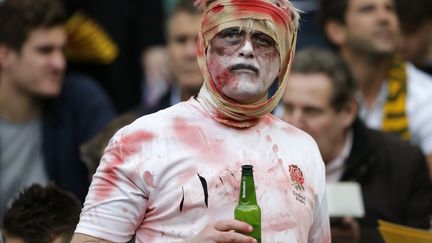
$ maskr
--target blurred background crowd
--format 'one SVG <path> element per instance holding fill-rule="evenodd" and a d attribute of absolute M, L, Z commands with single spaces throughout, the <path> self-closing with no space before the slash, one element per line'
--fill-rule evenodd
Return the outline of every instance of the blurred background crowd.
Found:
<path fill-rule="evenodd" d="M 153 113 L 196 95 L 203 81 L 196 59 L 196 43 L 200 25 L 200 11 L 194 8 L 192 0 L 170 0 L 154 1 L 132 0 L 64 0 L 57 5 L 50 0 L 0 0 L 0 219 L 4 236 L 31 242 L 52 242 L 60 236 L 69 240 L 80 211 L 73 208 L 79 202 L 83 203 L 90 183 L 106 145 L 117 130 L 143 115 Z M 317 142 L 327 169 L 327 181 L 355 181 L 361 185 L 366 214 L 360 218 L 346 217 L 331 220 L 334 242 L 383 242 L 377 230 L 377 218 L 401 224 L 426 229 L 431 228 L 432 204 L 432 76 L 432 0 L 296 0 L 293 4 L 302 11 L 297 43 L 297 56 L 288 87 L 281 104 L 274 110 L 275 115 L 309 133 Z M 71 205 L 71 215 L 60 215 L 72 221 L 52 220 L 45 224 L 34 219 L 48 217 L 47 212 L 60 213 L 54 202 L 59 198 L 62 206 Z M 30 203 L 47 207 L 27 208 Z M 48 17 L 40 18 L 41 12 L 48 12 Z M 34 182 L 46 187 L 34 186 Z"/>

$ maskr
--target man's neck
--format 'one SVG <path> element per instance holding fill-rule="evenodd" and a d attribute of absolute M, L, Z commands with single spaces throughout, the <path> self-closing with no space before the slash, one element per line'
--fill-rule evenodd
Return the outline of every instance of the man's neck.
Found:
<path fill-rule="evenodd" d="M 39 115 L 41 111 L 41 107 L 40 103 L 32 97 L 25 93 L 19 90 L 13 85 L 11 81 L 7 75 L 3 74 L 0 77 L 0 118 L 9 122 L 23 122 L 28 121 L 34 118 Z"/>
<path fill-rule="evenodd" d="M 331 144 L 334 146 L 331 146 L 332 149 L 326 153 L 323 153 L 322 156 L 325 164 L 328 165 L 332 164 L 339 157 L 343 156 L 344 151 L 347 145 L 347 142 L 350 142 L 349 138 L 352 133 L 350 129 L 346 130 L 345 130 L 343 134 L 341 134 L 336 141 L 332 141 Z M 348 153 L 350 152 L 349 150 Z"/>
<path fill-rule="evenodd" d="M 383 55 L 379 56 L 373 56 L 366 54 L 359 53 L 355 53 L 351 51 L 346 49 L 342 49 L 341 54 L 343 58 L 349 66 L 352 73 L 365 100 L 365 104 L 368 108 L 372 107 L 375 103 L 378 95 L 380 91 L 382 85 L 388 77 L 388 69 L 391 62 L 391 57 Z"/>

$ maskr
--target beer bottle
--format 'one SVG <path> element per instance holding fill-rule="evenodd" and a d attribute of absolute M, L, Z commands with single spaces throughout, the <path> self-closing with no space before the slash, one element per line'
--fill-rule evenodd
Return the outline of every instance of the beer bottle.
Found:
<path fill-rule="evenodd" d="M 234 214 L 235 219 L 245 222 L 249 224 L 253 227 L 253 232 L 249 235 L 254 238 L 260 243 L 261 241 L 261 212 L 260 208 L 257 203 L 253 175 L 253 165 L 242 165 L 242 174 L 240 184 L 240 189 L 239 202 L 235 209 Z"/>

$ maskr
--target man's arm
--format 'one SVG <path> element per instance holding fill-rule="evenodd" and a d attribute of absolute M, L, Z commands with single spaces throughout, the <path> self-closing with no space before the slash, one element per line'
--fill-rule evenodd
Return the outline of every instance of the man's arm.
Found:
<path fill-rule="evenodd" d="M 208 224 L 199 234 L 192 238 L 183 242 L 186 243 L 202 243 L 200 242 L 214 243 L 218 242 L 219 243 L 256 243 L 257 241 L 251 237 L 243 234 L 248 234 L 252 232 L 252 228 L 249 224 L 233 219 L 223 220 Z M 98 238 L 90 236 L 83 234 L 75 233 L 71 242 L 72 243 L 110 243 L 112 242 Z"/>
<path fill-rule="evenodd" d="M 73 237 L 71 243 L 110 243 L 110 241 L 108 241 L 98 238 L 82 234 L 76 233 Z"/>

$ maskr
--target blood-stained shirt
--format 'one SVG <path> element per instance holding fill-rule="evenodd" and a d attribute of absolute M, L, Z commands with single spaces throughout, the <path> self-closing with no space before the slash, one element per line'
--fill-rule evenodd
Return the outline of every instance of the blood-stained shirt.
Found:
<path fill-rule="evenodd" d="M 76 232 L 115 242 L 126 242 L 135 235 L 137 242 L 179 242 L 197 235 L 209 222 L 234 218 L 234 209 L 238 202 L 242 164 L 253 164 L 257 200 L 262 214 L 262 242 L 330 243 L 330 234 L 325 192 L 325 170 L 317 145 L 309 135 L 269 114 L 259 120 L 257 124 L 249 128 L 241 129 L 228 126 L 217 122 L 209 115 L 209 111 L 195 99 L 191 99 L 150 115 L 144 116 L 117 132 L 111 140 L 106 150 L 90 187 Z"/>

